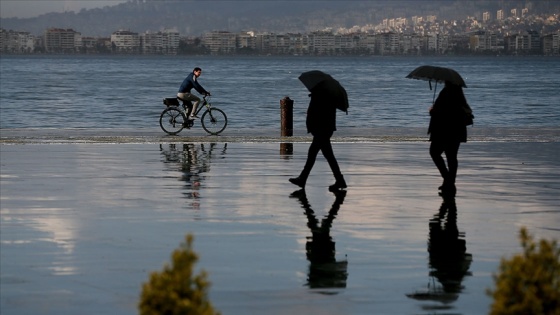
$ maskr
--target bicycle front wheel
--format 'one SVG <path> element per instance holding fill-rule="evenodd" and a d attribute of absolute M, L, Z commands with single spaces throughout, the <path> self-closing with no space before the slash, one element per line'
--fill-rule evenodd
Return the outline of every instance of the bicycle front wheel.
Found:
<path fill-rule="evenodd" d="M 227 124 L 227 117 L 225 113 L 221 110 L 217 108 L 212 108 L 204 113 L 201 118 L 201 123 L 204 130 L 212 135 L 216 135 L 222 132 L 226 128 Z"/>
<path fill-rule="evenodd" d="M 160 116 L 160 126 L 164 132 L 170 135 L 175 135 L 179 133 L 184 127 L 185 121 L 186 121 L 185 117 L 180 109 L 176 107 L 169 107 L 162 112 Z"/>

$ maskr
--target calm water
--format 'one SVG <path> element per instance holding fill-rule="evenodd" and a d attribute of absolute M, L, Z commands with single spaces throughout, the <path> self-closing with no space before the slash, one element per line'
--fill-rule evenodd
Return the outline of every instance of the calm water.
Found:
<path fill-rule="evenodd" d="M 464 77 L 468 87 L 464 92 L 475 113 L 475 126 L 480 128 L 511 127 L 539 128 L 560 126 L 560 98 L 557 92 L 560 85 L 560 58 L 544 57 L 352 57 L 341 58 L 277 57 L 153 57 L 131 56 L 122 57 L 106 56 L 2 56 L 0 60 L 1 68 L 0 93 L 0 128 L 157 128 L 159 115 L 163 107 L 162 98 L 175 96 L 180 83 L 193 67 L 198 66 L 204 68 L 200 83 L 213 94 L 213 105 L 227 111 L 230 128 L 277 128 L 279 119 L 279 102 L 285 95 L 294 99 L 294 128 L 304 128 L 304 118 L 308 100 L 307 91 L 297 78 L 300 73 L 308 70 L 319 69 L 330 73 L 342 82 L 349 94 L 350 110 L 348 117 L 340 113 L 338 121 L 340 127 L 425 127 L 428 121 L 427 109 L 432 102 L 433 94 L 427 82 L 404 78 L 408 73 L 418 66 L 428 64 L 454 68 Z"/>

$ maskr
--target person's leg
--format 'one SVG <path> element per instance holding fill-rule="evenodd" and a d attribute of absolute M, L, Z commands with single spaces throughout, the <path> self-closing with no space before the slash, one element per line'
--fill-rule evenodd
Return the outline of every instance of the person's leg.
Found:
<path fill-rule="evenodd" d="M 329 187 L 330 190 L 336 190 L 347 187 L 346 183 L 342 174 L 338 163 L 334 154 L 330 140 L 330 135 L 329 137 L 325 137 L 321 139 L 321 149 L 322 153 L 326 159 L 336 180 L 335 184 Z"/>
<path fill-rule="evenodd" d="M 294 178 L 290 178 L 289 181 L 294 184 L 303 188 L 305 185 L 308 177 L 313 167 L 316 160 L 317 155 L 321 148 L 320 138 L 314 136 L 311 144 L 308 150 L 308 154 L 306 162 L 302 171 L 298 177 Z"/>
<path fill-rule="evenodd" d="M 190 118 L 197 118 L 195 115 L 197 108 L 201 100 L 199 97 L 193 94 L 189 93 L 185 93 L 186 100 L 193 102 L 193 107 L 191 111 L 190 112 Z"/>
<path fill-rule="evenodd" d="M 333 191 L 345 188 L 347 187 L 346 183 L 342 174 L 340 168 L 333 151 L 332 145 L 330 141 L 332 134 L 331 132 L 330 134 L 318 135 L 314 137 L 317 139 L 318 146 L 326 159 L 328 163 L 335 178 L 335 184 L 329 186 L 329 190 Z"/>
<path fill-rule="evenodd" d="M 316 160 L 316 158 L 318 154 L 321 149 L 321 139 L 318 137 L 314 136 L 311 144 L 308 151 L 308 154 L 306 163 L 300 175 L 300 178 L 306 180 L 310 173 L 313 167 Z"/>
<path fill-rule="evenodd" d="M 441 176 L 444 180 L 444 184 L 445 184 L 448 173 L 447 167 L 443 158 L 442 155 L 444 151 L 444 147 L 442 143 L 436 141 L 432 141 L 430 147 L 429 152 L 432 159 L 434 163 L 438 169 L 441 175 Z"/>
<path fill-rule="evenodd" d="M 191 105 L 191 102 L 187 100 L 186 99 L 186 94 L 184 93 L 177 93 L 177 97 L 181 100 L 183 101 L 183 105 L 185 109 Z"/>
<path fill-rule="evenodd" d="M 448 168 L 447 184 L 451 186 L 455 185 L 456 178 L 458 167 L 458 151 L 460 146 L 460 142 L 456 142 L 447 144 L 444 151 L 446 156 Z"/>

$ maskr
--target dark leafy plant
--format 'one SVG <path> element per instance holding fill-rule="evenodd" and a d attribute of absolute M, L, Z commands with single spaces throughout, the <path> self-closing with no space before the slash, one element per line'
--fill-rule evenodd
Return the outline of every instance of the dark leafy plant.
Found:
<path fill-rule="evenodd" d="M 502 258 L 498 273 L 493 276 L 496 288 L 494 290 L 488 289 L 487 294 L 494 298 L 490 311 L 490 315 L 515 315 L 519 314 L 546 315 L 560 315 L 560 250 L 556 240 L 540 240 L 537 244 L 532 236 L 528 234 L 527 229 L 523 227 L 520 231 L 520 241 L 524 251 L 508 259 Z"/>
<path fill-rule="evenodd" d="M 185 238 L 186 242 L 173 252 L 171 258 L 172 260 L 171 265 L 166 264 L 161 272 L 153 272 L 150 276 L 149 282 L 144 283 L 139 304 L 139 313 L 142 315 L 160 315 L 164 314 L 175 315 L 183 315 L 187 314 L 200 315 L 211 315 L 220 314 L 215 311 L 208 298 L 208 290 L 210 286 L 206 273 L 203 269 L 199 274 L 195 275 L 193 270 L 196 262 L 198 261 L 198 256 L 192 248 L 193 236 L 189 234 Z"/>

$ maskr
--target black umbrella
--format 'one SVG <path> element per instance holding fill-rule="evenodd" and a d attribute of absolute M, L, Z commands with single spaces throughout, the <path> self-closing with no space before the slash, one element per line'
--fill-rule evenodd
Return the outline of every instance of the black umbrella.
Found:
<path fill-rule="evenodd" d="M 306 72 L 302 73 L 299 77 L 299 79 L 306 87 L 309 91 L 317 92 L 317 89 L 319 89 L 319 93 L 323 93 L 327 95 L 333 102 L 337 108 L 347 113 L 349 105 L 348 100 L 347 93 L 344 87 L 336 80 L 330 75 L 324 72 L 317 70 L 313 70 Z"/>
<path fill-rule="evenodd" d="M 434 102 L 435 100 L 435 95 L 437 88 L 437 82 L 449 82 L 456 85 L 463 87 L 467 87 L 463 79 L 459 73 L 454 70 L 449 68 L 426 65 L 416 68 L 406 76 L 406 78 L 422 80 L 429 81 L 430 89 L 431 91 L 432 87 L 430 82 L 435 80 L 436 84 L 434 91 Z"/>

